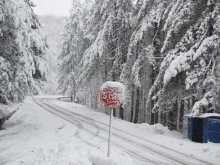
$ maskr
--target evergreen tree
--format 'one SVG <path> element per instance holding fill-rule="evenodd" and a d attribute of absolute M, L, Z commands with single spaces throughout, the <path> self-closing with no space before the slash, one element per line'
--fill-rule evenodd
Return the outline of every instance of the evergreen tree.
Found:
<path fill-rule="evenodd" d="M 60 59 L 62 62 L 61 68 L 70 68 L 68 72 L 64 70 L 60 72 L 62 81 L 60 83 L 66 91 L 70 91 L 64 81 L 74 73 L 74 78 L 70 79 L 75 85 L 77 90 L 75 92 L 80 102 L 107 113 L 99 101 L 99 88 L 103 82 L 108 80 L 119 81 L 126 85 L 127 89 L 127 97 L 124 105 L 125 111 L 120 107 L 118 113 L 114 113 L 114 115 L 126 120 L 136 123 L 148 122 L 152 124 L 157 123 L 161 123 L 169 127 L 170 129 L 183 130 L 183 116 L 192 110 L 194 116 L 200 112 L 212 112 L 218 110 L 219 94 L 219 52 L 219 0 L 206 0 L 198 1 L 188 0 L 184 1 L 180 0 L 164 0 L 160 1 L 152 0 L 137 0 L 135 3 L 129 0 L 95 0 L 87 10 L 81 8 L 83 12 L 77 12 L 77 14 L 82 13 L 80 19 L 73 17 L 68 25 L 72 28 L 66 28 L 64 37 L 63 54 Z M 80 27 L 80 33 L 76 32 L 71 24 L 72 22 L 76 22 L 76 27 Z M 74 49 L 78 47 L 80 51 Z"/>
<path fill-rule="evenodd" d="M 80 61 L 82 57 L 82 53 L 84 52 L 84 33 L 83 31 L 84 27 L 83 22 L 84 18 L 84 14 L 85 14 L 81 4 L 79 0 L 74 0 L 72 5 L 71 14 L 69 18 L 67 18 L 66 22 L 62 36 L 63 41 L 62 42 L 61 53 L 59 56 L 59 62 L 60 60 L 59 69 L 60 76 L 59 79 L 59 90 L 64 94 L 68 94 L 71 98 L 72 101 L 76 99 L 76 72 L 77 66 Z"/>
<path fill-rule="evenodd" d="M 160 66 L 160 70 L 149 95 L 153 96 L 155 91 L 157 93 L 153 98 L 155 102 L 153 109 L 154 112 L 164 110 L 164 106 L 167 110 L 162 112 L 167 114 L 167 116 L 170 128 L 179 130 L 182 129 L 183 123 L 183 114 L 193 109 L 193 114 L 195 115 L 200 112 L 205 112 L 215 109 L 215 103 L 214 98 L 215 92 L 213 89 L 215 86 L 215 80 L 214 71 L 216 66 L 219 44 L 219 35 L 216 29 L 215 30 L 217 20 L 219 13 L 219 1 L 189 1 L 179 1 L 172 6 L 170 12 L 167 17 L 164 26 L 165 35 L 166 35 L 161 52 L 165 57 Z M 161 122 L 161 115 L 158 117 Z"/>
<path fill-rule="evenodd" d="M 0 103 L 7 104 L 11 102 L 15 102 L 23 100 L 29 92 L 36 94 L 38 92 L 36 84 L 40 84 L 46 80 L 47 66 L 47 61 L 45 58 L 47 47 L 46 39 L 43 33 L 41 26 L 37 17 L 33 12 L 32 7 L 31 9 L 32 4 L 28 1 L 20 0 L 2 0 L 0 3 L 0 56 Z"/>

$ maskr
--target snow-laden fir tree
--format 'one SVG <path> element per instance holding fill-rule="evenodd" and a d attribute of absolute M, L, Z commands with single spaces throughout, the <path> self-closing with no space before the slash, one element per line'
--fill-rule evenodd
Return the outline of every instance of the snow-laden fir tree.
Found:
<path fill-rule="evenodd" d="M 77 66 L 79 63 L 82 57 L 83 52 L 85 51 L 86 41 L 84 38 L 84 21 L 86 12 L 83 10 L 83 6 L 79 0 L 74 0 L 72 6 L 72 8 L 70 12 L 70 16 L 71 17 L 67 18 L 66 22 L 62 36 L 61 35 L 62 41 L 61 52 L 58 59 L 59 61 L 59 85 L 58 89 L 59 89 L 61 93 L 66 94 L 71 97 L 71 101 L 76 100 L 76 78 Z"/>
<path fill-rule="evenodd" d="M 92 36 L 94 39 L 91 44 L 85 52 L 78 68 L 82 70 L 79 70 L 80 78 L 87 79 L 87 83 L 89 79 L 89 81 L 87 89 L 91 89 L 90 92 L 90 100 L 95 104 L 92 104 L 95 108 L 100 106 L 99 97 L 99 89 L 102 83 L 109 80 L 119 81 L 122 65 L 126 59 L 127 49 L 131 31 L 131 27 L 130 20 L 133 6 L 131 0 L 124 0 L 112 1 L 107 0 L 103 1 L 95 1 L 93 10 L 92 11 L 87 23 L 92 30 L 88 31 L 87 36 Z M 120 108 L 120 117 L 123 118 L 123 108 Z M 92 88 L 89 87 L 92 86 Z"/>
<path fill-rule="evenodd" d="M 129 91 L 130 97 L 127 98 L 128 102 L 128 106 L 125 107 L 130 113 L 130 121 L 135 123 L 140 122 L 144 122 L 150 116 L 146 114 L 146 102 L 148 93 L 151 85 L 152 85 L 153 73 L 157 68 L 155 56 L 160 57 L 160 54 L 158 54 L 158 47 L 160 47 L 160 43 L 159 39 L 161 18 L 165 10 L 167 5 L 166 1 L 141 0 L 136 3 L 134 14 L 132 20 L 133 25 L 132 34 L 128 48 L 127 60 L 123 66 L 123 70 L 121 76 L 121 81 L 126 84 Z"/>
<path fill-rule="evenodd" d="M 163 30 L 165 33 L 165 37 L 162 48 L 160 49 L 160 53 L 165 57 L 162 63 L 161 63 L 159 72 L 148 96 L 152 96 L 155 103 L 153 107 L 153 112 L 158 112 L 158 117 L 155 122 L 161 122 L 161 111 L 165 116 L 170 128 L 180 130 L 183 126 L 183 115 L 192 109 L 193 115 L 204 112 L 215 111 L 216 100 L 218 84 L 218 77 L 215 76 L 218 72 L 217 68 L 219 61 L 218 57 L 219 55 L 219 33 L 218 29 L 219 7 L 219 1 L 211 0 L 194 1 L 189 0 L 185 1 L 173 1 L 171 4 L 170 10 L 165 18 Z"/>
<path fill-rule="evenodd" d="M 39 16 L 39 19 L 42 24 L 42 28 L 43 28 L 46 34 L 48 46 L 49 46 L 49 50 L 47 52 L 48 60 L 48 64 L 50 69 L 48 70 L 47 83 L 45 91 L 46 94 L 54 95 L 58 93 L 57 89 L 58 85 L 58 64 L 58 57 L 60 54 L 60 47 L 61 43 L 60 36 L 62 32 L 64 27 L 64 23 L 65 17 L 59 17 L 52 15 L 41 15 L 43 16 Z"/>
<path fill-rule="evenodd" d="M 75 83 L 76 94 L 80 102 L 104 111 L 99 100 L 99 88 L 103 82 L 108 80 L 119 81 L 126 85 L 127 89 L 127 95 L 126 102 L 124 106 L 125 112 L 121 106 L 115 115 L 129 121 L 137 123 L 147 122 L 153 124 L 158 122 L 167 126 L 171 129 L 183 130 L 183 115 L 190 112 L 194 115 L 200 112 L 208 112 L 217 111 L 218 102 L 220 101 L 219 78 L 219 23 L 219 0 L 203 0 L 199 1 L 187 0 L 138 0 L 134 2 L 127 0 L 106 0 L 100 1 L 96 0 L 88 10 L 83 10 L 85 14 L 81 18 L 81 20 L 77 22 L 77 26 L 82 25 L 80 29 L 82 32 L 80 36 L 83 44 L 77 42 L 77 37 L 71 40 L 71 48 L 76 45 L 80 46 L 80 53 L 76 53 L 75 49 L 68 49 L 60 59 L 63 63 L 66 55 L 70 63 L 75 65 L 71 69 L 74 74 L 74 78 L 69 80 Z M 71 32 L 72 28 L 63 32 L 68 34 L 64 37 L 67 42 L 70 38 L 69 31 L 73 37 L 76 33 Z M 68 77 L 72 76 L 69 71 L 63 76 L 63 80 Z M 61 89 L 67 89 L 65 84 Z"/>
<path fill-rule="evenodd" d="M 42 84 L 42 80 L 46 80 L 47 66 L 47 62 L 45 56 L 47 48 L 46 39 L 41 27 L 41 25 L 37 17 L 33 12 L 32 8 L 33 4 L 29 1 L 25 0 L 2 0 L 0 3 L 0 103 L 7 104 L 11 102 L 17 102 L 23 100 L 29 92 L 36 94 L 38 92 L 36 84 Z"/>
<path fill-rule="evenodd" d="M 129 39 L 128 33 L 130 28 L 129 20 L 130 18 L 132 3 L 129 1 L 110 1 L 107 0 L 103 1 L 95 1 L 93 5 L 88 12 L 81 7 L 76 7 L 80 5 L 80 2 L 74 1 L 72 12 L 76 14 L 71 14 L 69 23 L 66 24 L 66 28 L 64 32 L 64 39 L 61 56 L 60 83 L 60 89 L 70 92 L 71 91 L 65 83 L 74 83 L 78 90 L 78 97 L 83 102 L 97 108 L 99 100 L 98 94 L 99 92 L 99 88 L 104 81 L 114 79 L 119 79 L 120 73 L 116 73 L 120 68 L 123 59 L 122 56 L 127 52 L 126 46 Z M 68 65 L 72 67 L 74 71 L 70 74 L 70 68 Z M 75 25 L 80 33 L 73 30 Z M 67 79 L 64 77 L 71 77 L 73 72 L 74 78 Z M 69 71 L 62 70 L 66 68 L 69 69 Z M 68 61 L 66 65 L 62 64 Z M 72 40 L 68 45 L 68 41 Z"/>

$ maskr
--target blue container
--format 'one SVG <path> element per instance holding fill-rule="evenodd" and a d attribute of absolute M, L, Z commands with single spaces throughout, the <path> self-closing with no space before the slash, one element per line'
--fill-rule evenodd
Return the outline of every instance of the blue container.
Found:
<path fill-rule="evenodd" d="M 216 143 L 220 143 L 220 114 L 212 113 L 208 113 L 210 114 L 203 114 L 193 118 L 188 116 L 188 138 L 195 142 L 204 143 L 211 142 Z"/>

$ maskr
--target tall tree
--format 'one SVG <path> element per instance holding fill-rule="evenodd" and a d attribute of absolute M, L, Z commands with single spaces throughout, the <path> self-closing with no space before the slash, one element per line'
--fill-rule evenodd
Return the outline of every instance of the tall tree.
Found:
<path fill-rule="evenodd" d="M 179 130 L 182 128 L 183 114 L 192 108 L 194 114 L 204 111 L 208 111 L 209 108 L 213 110 L 215 104 L 214 99 L 215 92 L 213 89 L 215 82 L 214 69 L 215 71 L 219 44 L 219 34 L 215 27 L 219 13 L 219 1 L 206 0 L 198 1 L 193 1 L 190 0 L 186 1 L 177 1 L 177 3 L 173 3 L 164 25 L 164 30 L 166 36 L 161 49 L 161 54 L 165 54 L 165 58 L 160 66 L 160 70 L 157 76 L 157 78 L 149 94 L 152 97 L 156 91 L 157 94 L 153 97 L 156 103 L 154 104 L 153 111 L 163 110 L 165 105 L 167 110 L 163 113 L 167 113 L 170 119 L 170 128 Z"/>
<path fill-rule="evenodd" d="M 60 65 L 59 71 L 60 73 L 59 84 L 59 89 L 60 89 L 62 93 L 66 93 L 70 96 L 72 101 L 75 101 L 76 97 L 76 84 L 75 79 L 76 69 L 82 55 L 84 41 L 83 36 L 84 38 L 83 29 L 83 21 L 84 17 L 83 16 L 83 10 L 80 1 L 76 0 L 74 0 L 72 6 L 72 8 L 70 12 L 70 17 L 66 19 L 66 23 L 62 37 L 63 41 L 62 42 L 61 53 L 59 57 Z"/>
<path fill-rule="evenodd" d="M 198 1 L 188 0 L 184 1 L 180 0 L 138 0 L 134 3 L 129 0 L 105 0 L 101 1 L 95 0 L 93 4 L 78 23 L 83 25 L 81 34 L 83 43 L 78 44 L 75 40 L 70 44 L 75 45 L 83 46 L 80 53 L 76 53 L 81 56 L 73 62 L 79 64 L 75 67 L 74 74 L 74 78 L 77 89 L 76 94 L 80 99 L 81 102 L 105 112 L 107 112 L 99 102 L 99 88 L 103 82 L 108 80 L 119 81 L 126 85 L 126 103 L 124 104 L 125 112 L 121 106 L 118 111 L 114 115 L 126 120 L 136 123 L 148 122 L 152 124 L 159 123 L 166 125 L 171 129 L 175 129 L 181 131 L 183 128 L 183 116 L 192 109 L 195 116 L 200 111 L 209 112 L 216 110 L 216 103 L 220 100 L 219 91 L 219 60 L 218 56 L 219 44 L 219 1 L 215 0 L 206 0 Z M 70 59 L 77 55 L 71 55 Z M 72 75 L 68 73 L 65 77 Z M 65 38 L 68 40 L 68 34 Z M 73 31 L 71 34 L 76 35 Z"/>
<path fill-rule="evenodd" d="M 32 8 L 32 4 L 28 1 L 20 0 L 2 0 L 0 3 L 0 103 L 6 104 L 12 102 L 22 101 L 28 92 L 37 93 L 38 89 L 37 84 L 42 84 L 42 80 L 45 81 L 47 72 L 47 64 L 46 55 L 47 45 L 45 36 L 42 30 L 41 25 L 37 17 L 33 12 Z"/>

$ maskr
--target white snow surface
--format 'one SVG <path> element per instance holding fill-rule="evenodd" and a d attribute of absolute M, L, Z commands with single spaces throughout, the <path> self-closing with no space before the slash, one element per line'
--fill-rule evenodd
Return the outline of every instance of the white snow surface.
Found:
<path fill-rule="evenodd" d="M 215 117 L 220 117 L 220 114 L 216 113 L 201 113 L 197 114 L 196 118 L 202 118 Z M 189 114 L 183 115 L 186 117 L 193 117 L 191 113 Z"/>
<path fill-rule="evenodd" d="M 79 104 L 58 101 L 55 96 L 52 97 L 46 96 L 32 98 L 28 97 L 18 111 L 3 125 L 4 129 L 0 131 L 0 164 L 3 165 L 88 165 L 125 165 L 148 164 L 179 164 L 160 156 L 167 155 L 180 161 L 180 162 L 191 161 L 190 158 L 197 158 L 203 161 L 206 161 L 212 164 L 219 164 L 220 160 L 220 144 L 207 143 L 203 144 L 191 142 L 183 134 L 169 130 L 160 124 L 152 125 L 146 124 L 135 124 L 124 121 L 117 118 L 113 118 L 113 125 L 112 148 L 111 157 L 107 159 L 107 146 L 108 128 L 109 116 L 98 111 Z M 56 113 L 56 110 L 50 109 L 54 106 L 64 114 L 57 116 L 48 111 Z M 132 155 L 130 151 L 137 153 L 147 159 L 142 160 Z M 199 163 L 193 161 L 187 164 L 195 165 Z M 150 150 L 142 150 L 146 144 Z M 190 157 L 184 160 L 184 155 L 188 155 Z M 158 150 L 158 154 L 153 153 L 154 150 Z M 72 116 L 73 113 L 78 115 Z"/>
<path fill-rule="evenodd" d="M 125 89 L 125 87 L 122 83 L 118 82 L 111 81 L 107 81 L 104 83 L 103 84 L 100 89 L 102 90 L 107 87 L 115 87 L 122 91 L 126 90 Z"/>
<path fill-rule="evenodd" d="M 19 108 L 20 105 L 18 104 L 12 105 L 14 106 L 10 105 L 8 106 L 0 104 L 0 119 L 15 111 Z"/>

